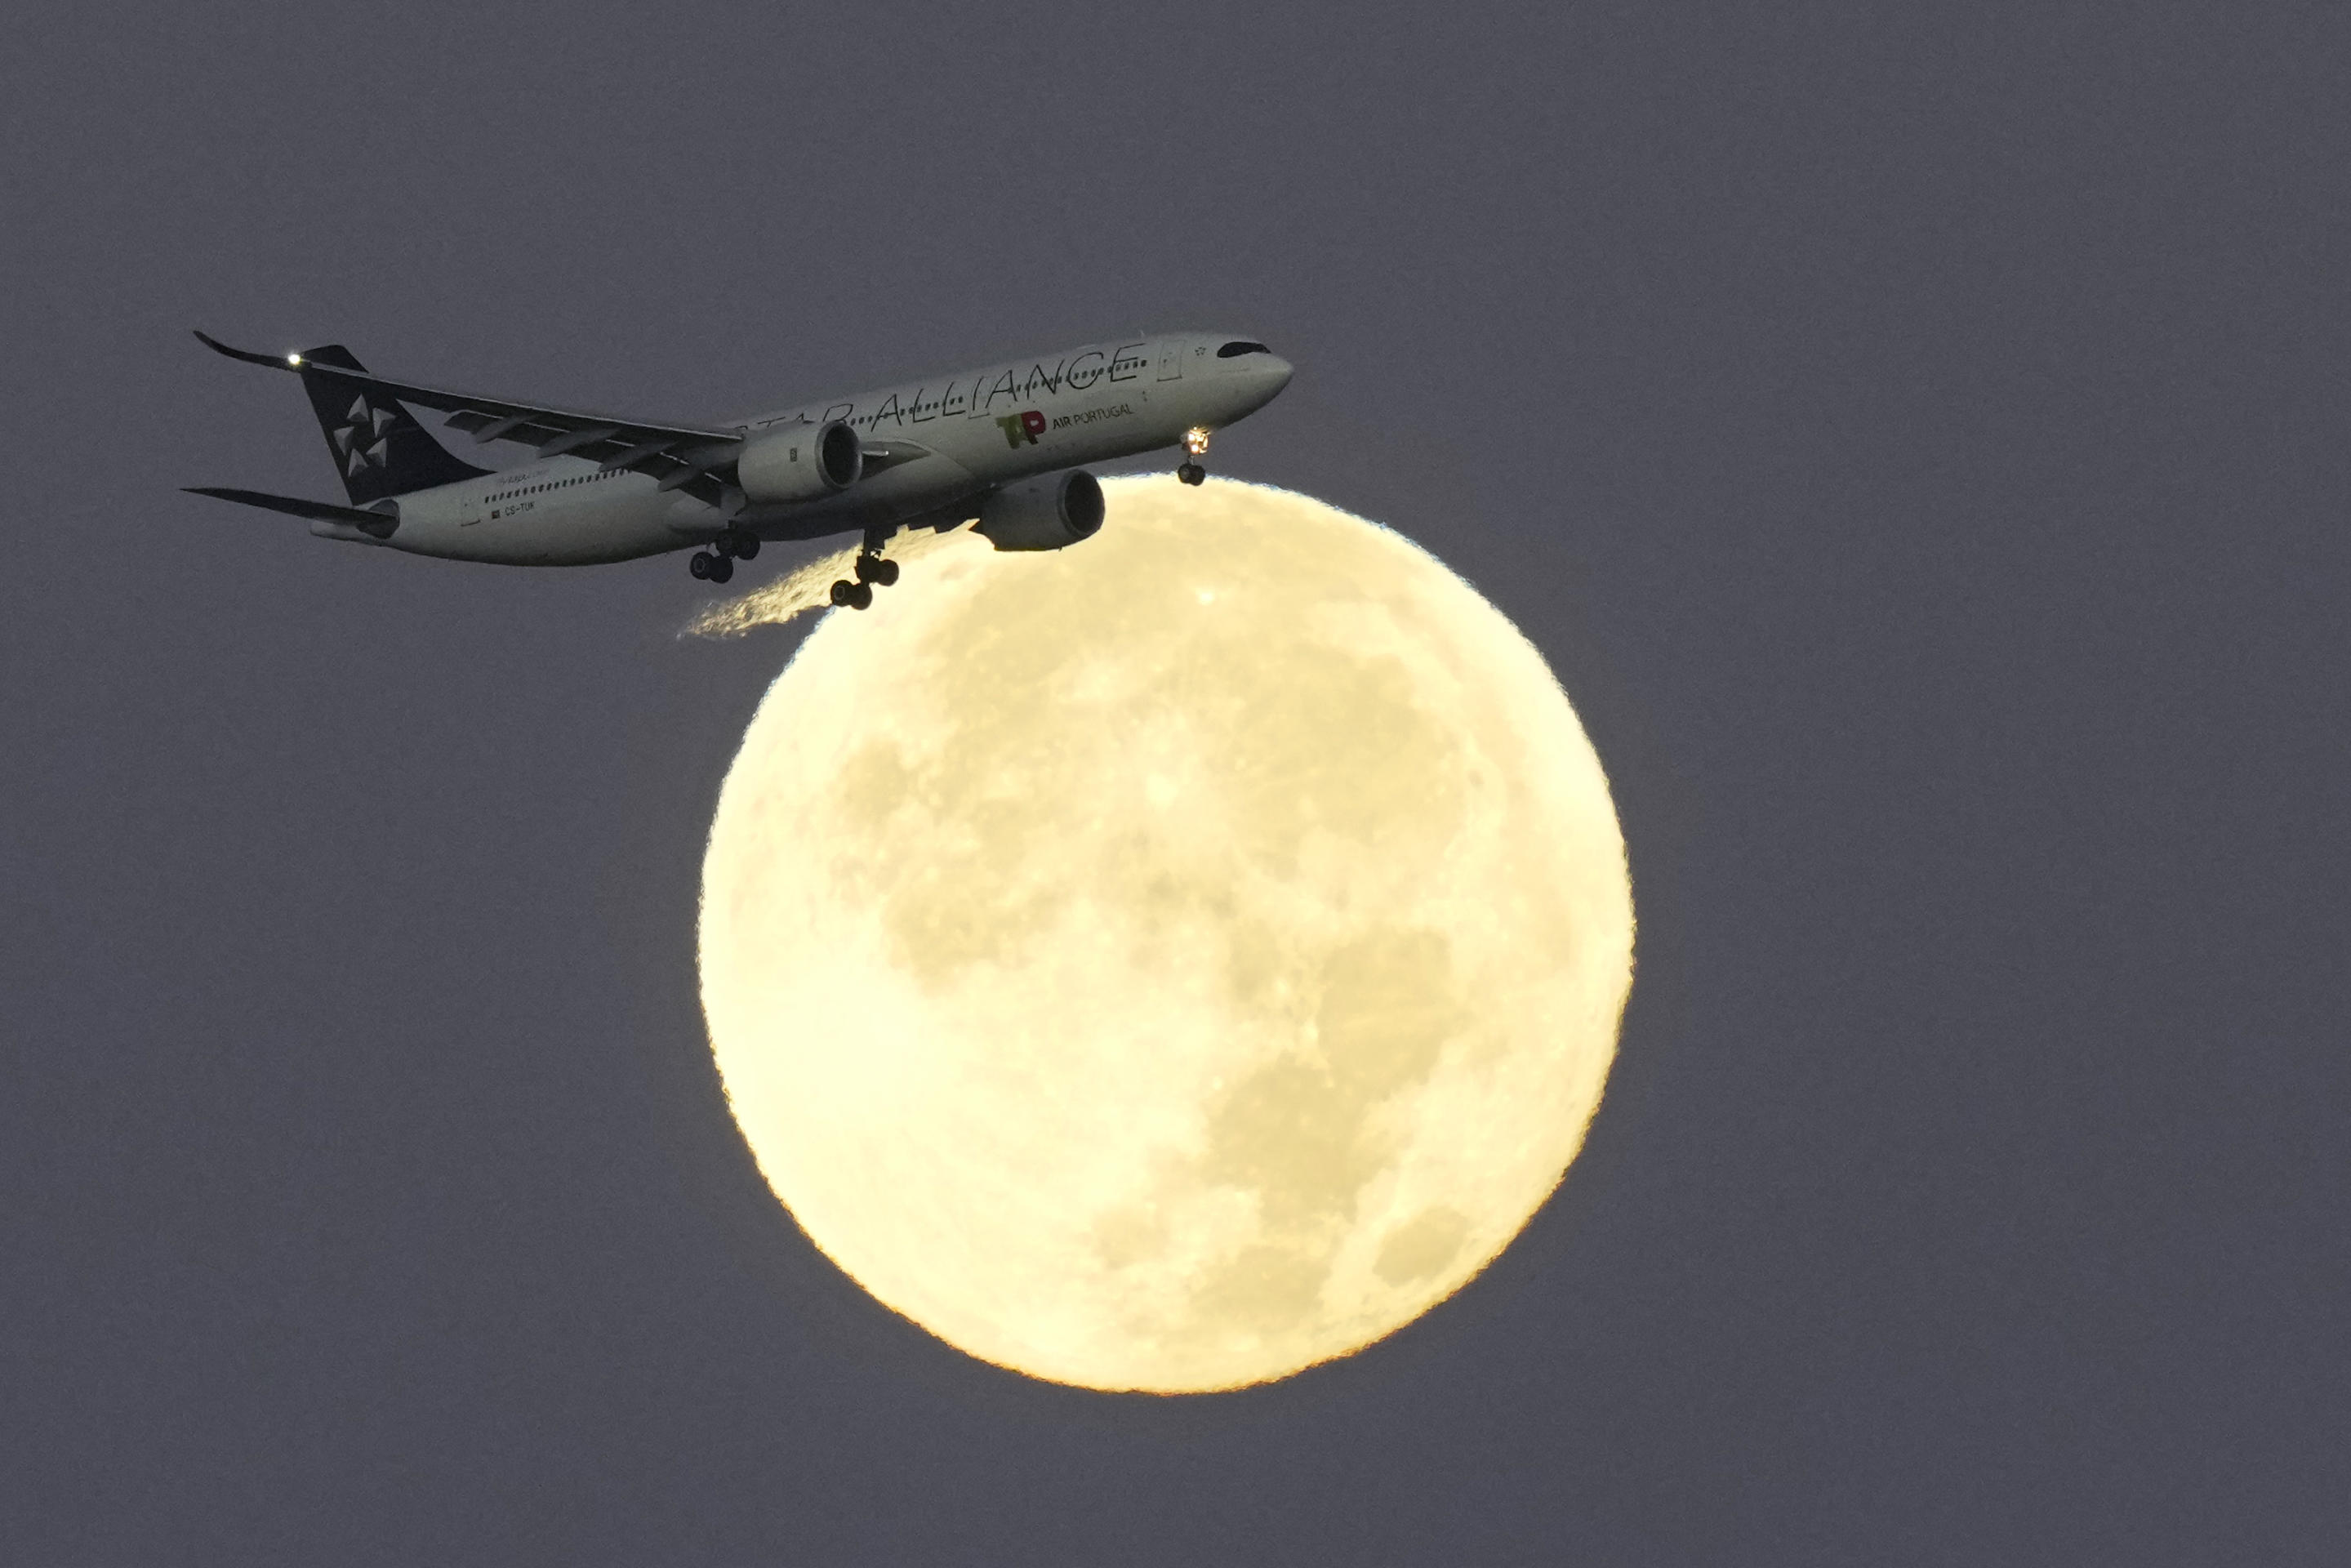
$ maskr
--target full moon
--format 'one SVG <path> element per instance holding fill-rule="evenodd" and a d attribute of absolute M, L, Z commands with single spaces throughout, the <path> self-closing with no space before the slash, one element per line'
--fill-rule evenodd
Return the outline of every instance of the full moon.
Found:
<path fill-rule="evenodd" d="M 1601 1099 L 1631 981 L 1634 921 L 1625 846 L 1600 760 L 1538 651 L 1467 583 L 1399 535 L 1292 492 L 1218 480 L 1195 490 L 1155 477 L 1112 481 L 1103 531 L 1061 552 L 1006 555 L 953 535 L 862 612 L 831 612 L 767 693 L 723 787 L 704 862 L 699 971 L 709 1034 L 735 1118 L 775 1193 L 817 1245 L 878 1300 L 974 1356 L 1043 1379 L 1107 1390 L 1206 1392 L 1276 1379 L 1380 1340 L 1457 1291 L 1505 1247 L 1563 1177 Z"/>

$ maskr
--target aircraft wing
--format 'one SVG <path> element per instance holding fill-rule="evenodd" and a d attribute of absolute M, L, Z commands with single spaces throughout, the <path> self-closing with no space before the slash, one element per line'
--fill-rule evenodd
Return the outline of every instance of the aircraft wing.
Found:
<path fill-rule="evenodd" d="M 652 475 L 669 489 L 683 489 L 716 506 L 722 503 L 722 485 L 709 471 L 731 464 L 744 432 L 741 428 L 659 423 L 508 401 L 396 381 L 363 371 L 292 356 L 268 355 L 234 349 L 198 330 L 195 335 L 211 349 L 234 359 L 349 385 L 355 391 L 445 413 L 445 425 L 470 434 L 477 444 L 504 439 L 535 445 L 538 458 L 571 455 L 598 460 L 605 469 L 627 469 Z"/>

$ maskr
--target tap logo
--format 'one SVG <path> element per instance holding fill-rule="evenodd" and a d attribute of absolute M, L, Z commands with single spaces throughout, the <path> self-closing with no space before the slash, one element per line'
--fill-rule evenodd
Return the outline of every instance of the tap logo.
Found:
<path fill-rule="evenodd" d="M 998 417 L 996 421 L 1005 434 L 1008 446 L 1016 448 L 1025 443 L 1034 444 L 1047 427 L 1046 418 L 1040 411 L 1029 410 L 1017 414 Z"/>

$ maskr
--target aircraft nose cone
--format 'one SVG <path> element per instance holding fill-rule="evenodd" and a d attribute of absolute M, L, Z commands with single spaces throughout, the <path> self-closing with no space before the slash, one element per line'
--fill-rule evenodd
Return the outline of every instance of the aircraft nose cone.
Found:
<path fill-rule="evenodd" d="M 1293 366 L 1287 361 L 1277 356 L 1269 355 L 1259 372 L 1266 377 L 1271 392 L 1278 392 L 1289 383 L 1293 372 Z"/>

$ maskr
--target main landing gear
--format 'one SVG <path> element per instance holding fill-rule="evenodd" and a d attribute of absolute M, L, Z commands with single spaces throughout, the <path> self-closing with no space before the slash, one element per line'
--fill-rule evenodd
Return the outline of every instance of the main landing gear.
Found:
<path fill-rule="evenodd" d="M 711 549 L 696 552 L 689 560 L 689 571 L 695 579 L 723 584 L 732 579 L 734 559 L 753 559 L 758 552 L 761 542 L 758 535 L 747 528 L 731 527 L 720 532 Z"/>
<path fill-rule="evenodd" d="M 1176 470 L 1176 476 L 1183 484 L 1196 486 L 1203 484 L 1207 476 L 1207 470 L 1199 459 L 1204 457 L 1208 449 L 1211 433 L 1205 427 L 1196 426 L 1185 433 L 1181 441 L 1187 458 Z"/>
<path fill-rule="evenodd" d="M 900 564 L 881 555 L 885 536 L 878 531 L 869 531 L 855 561 L 855 580 L 837 580 L 831 586 L 830 595 L 832 605 L 863 610 L 871 607 L 875 586 L 893 586 L 900 578 Z"/>

